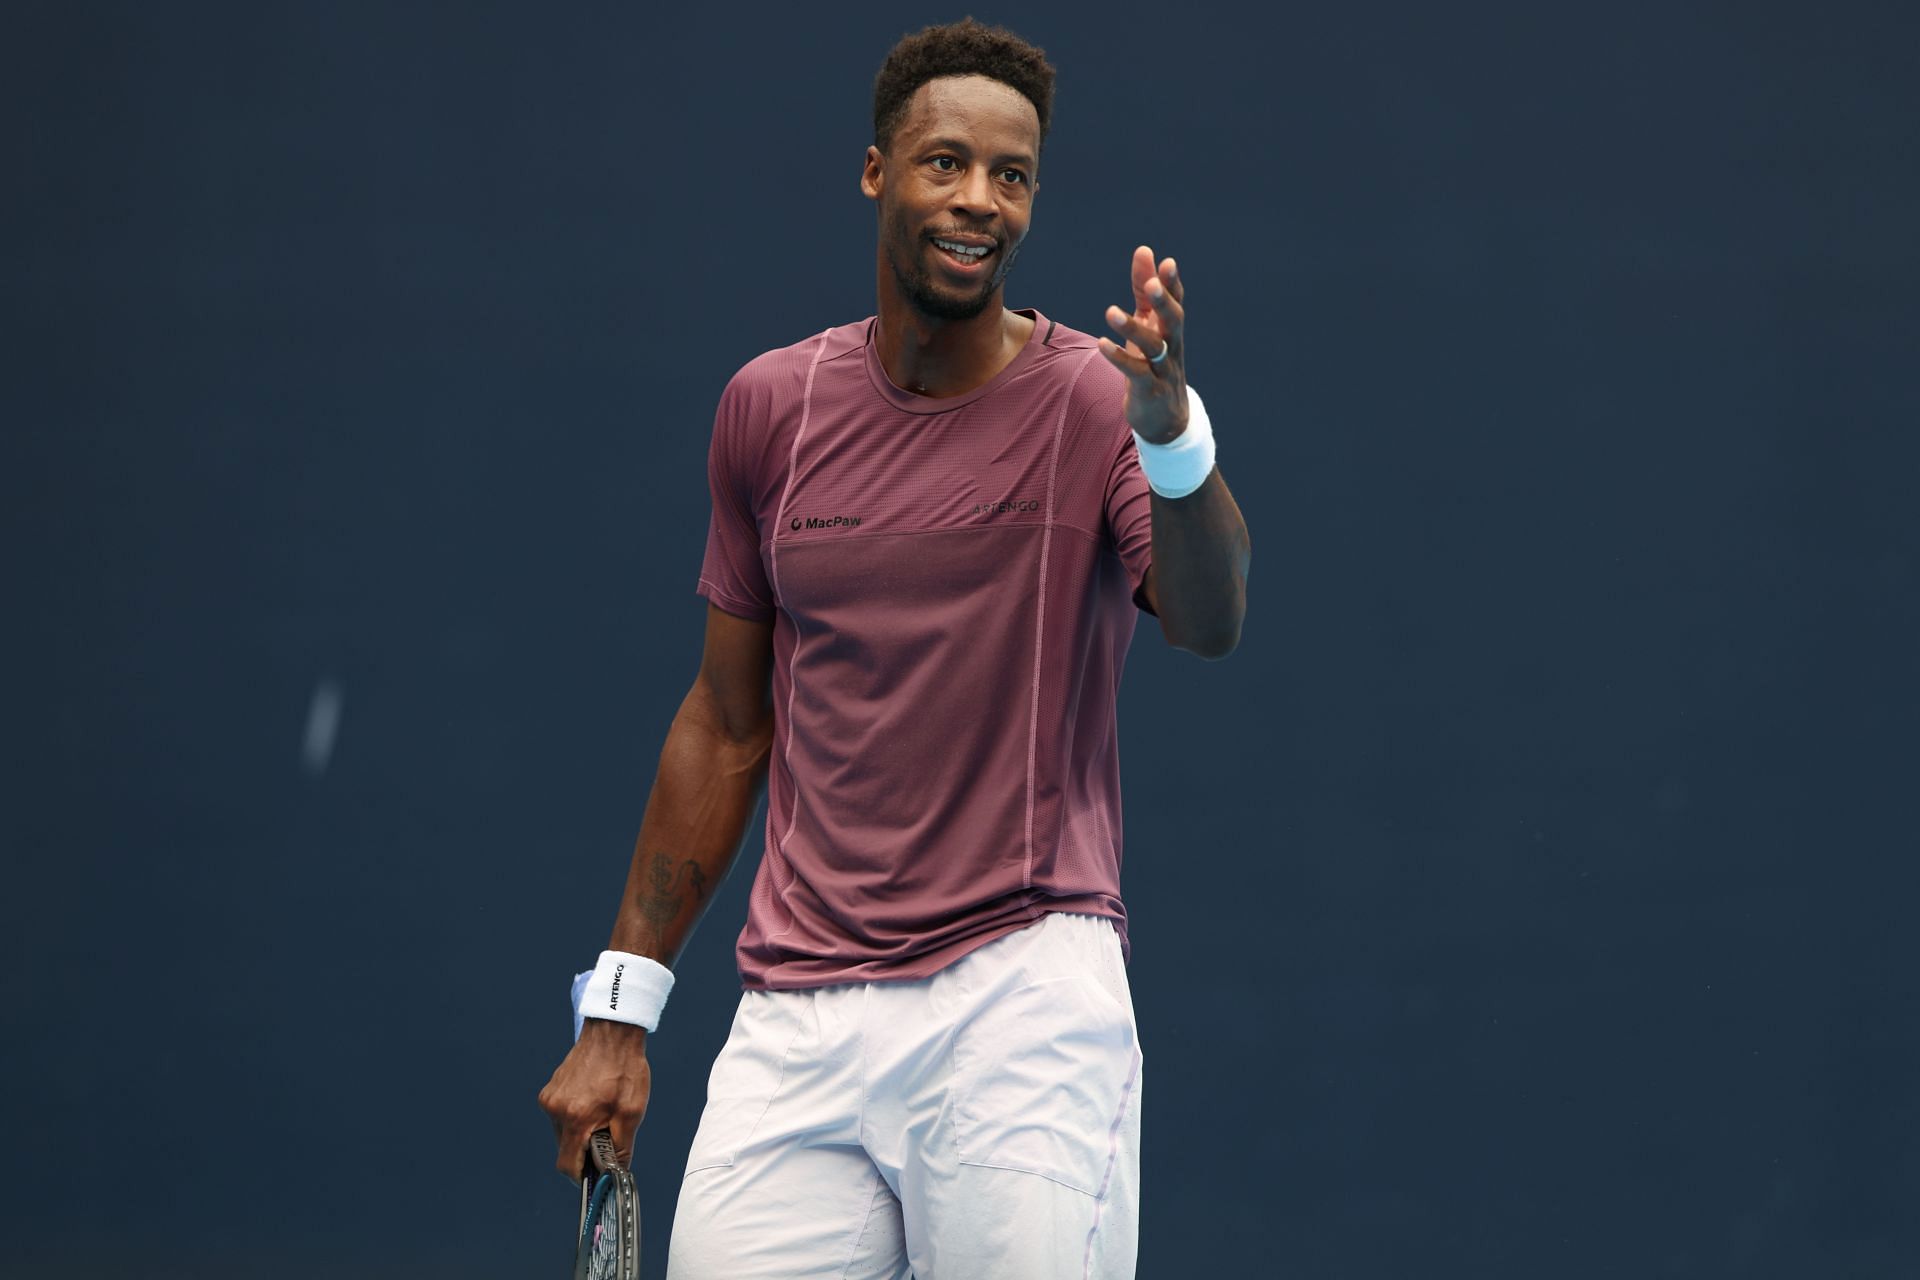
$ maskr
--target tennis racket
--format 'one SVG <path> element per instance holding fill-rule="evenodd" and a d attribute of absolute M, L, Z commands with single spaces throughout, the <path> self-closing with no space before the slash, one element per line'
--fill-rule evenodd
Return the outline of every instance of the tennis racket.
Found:
<path fill-rule="evenodd" d="M 619 1165 L 609 1129 L 598 1130 L 591 1137 L 581 1179 L 581 1208 L 573 1274 L 574 1280 L 639 1280 L 640 1216 L 635 1180 L 629 1170 Z"/>

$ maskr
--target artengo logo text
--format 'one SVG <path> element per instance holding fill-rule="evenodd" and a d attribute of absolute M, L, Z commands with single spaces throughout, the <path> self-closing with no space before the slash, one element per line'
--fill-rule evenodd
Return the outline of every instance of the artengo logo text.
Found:
<path fill-rule="evenodd" d="M 972 514 L 1038 510 L 1040 506 L 1039 500 L 1005 500 L 1000 502 L 976 503 L 972 509 Z"/>
<path fill-rule="evenodd" d="M 850 528 L 860 526 L 862 517 L 837 515 L 829 517 L 793 517 L 790 522 L 790 528 L 795 531 L 805 529 L 822 529 L 840 527 Z"/>

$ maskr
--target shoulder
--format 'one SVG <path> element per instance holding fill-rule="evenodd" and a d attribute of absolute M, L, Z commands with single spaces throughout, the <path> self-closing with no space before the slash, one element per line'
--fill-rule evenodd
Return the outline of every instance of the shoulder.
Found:
<path fill-rule="evenodd" d="M 719 411 L 721 418 L 743 423 L 752 420 L 765 425 L 781 406 L 796 403 L 813 367 L 821 361 L 861 349 L 867 322 L 863 320 L 822 330 L 788 344 L 763 351 L 741 364 L 729 377 L 719 396 Z"/>
<path fill-rule="evenodd" d="M 732 392 L 750 391 L 769 386 L 780 387 L 797 377 L 804 379 L 810 366 L 820 362 L 858 353 L 864 344 L 871 317 L 815 332 L 788 344 L 761 352 L 742 364 L 729 379 L 727 389 Z"/>
<path fill-rule="evenodd" d="M 732 456 L 750 460 L 759 458 L 782 437 L 782 424 L 796 420 L 810 378 L 820 363 L 850 352 L 857 356 L 865 340 L 867 319 L 821 330 L 782 346 L 765 350 L 744 362 L 730 375 L 719 396 L 715 417 L 715 435 L 723 439 Z"/>

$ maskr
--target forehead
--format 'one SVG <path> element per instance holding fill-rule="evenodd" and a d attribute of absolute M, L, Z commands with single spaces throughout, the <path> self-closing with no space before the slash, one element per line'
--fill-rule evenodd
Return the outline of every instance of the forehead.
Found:
<path fill-rule="evenodd" d="M 913 138 L 942 134 L 993 140 L 1000 145 L 1023 145 L 1031 149 L 1039 134 L 1038 111 L 1022 93 L 1001 81 L 985 76 L 971 74 L 963 76 L 943 76 L 927 81 L 916 90 L 899 132 Z"/>

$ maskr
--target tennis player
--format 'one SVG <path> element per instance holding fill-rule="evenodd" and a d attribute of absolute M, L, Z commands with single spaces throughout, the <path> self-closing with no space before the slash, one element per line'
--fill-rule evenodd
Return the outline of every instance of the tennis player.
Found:
<path fill-rule="evenodd" d="M 1251 548 L 1245 523 L 1214 462 L 1211 429 L 1185 374 L 1183 283 L 1173 260 L 1133 251 L 1131 309 L 1109 308 L 1110 339 L 1002 301 L 1004 284 L 1032 221 L 1055 76 L 1039 48 L 970 19 L 905 36 L 881 66 L 860 188 L 878 209 L 877 314 L 753 357 L 722 391 L 709 449 L 710 525 L 696 591 L 708 601 L 702 665 L 667 734 L 610 941 L 578 998 L 583 1031 L 539 1097 L 555 1126 L 560 1171 L 575 1177 L 589 1134 L 607 1126 L 625 1162 L 651 1095 L 646 1051 L 680 952 L 734 858 L 765 788 L 764 844 L 736 954 L 743 991 L 687 1160 L 670 1241 L 669 1280 L 908 1276 L 929 1280 L 1133 1276 L 1136 1260 L 1142 1058 L 1127 980 L 1116 696 L 1138 610 L 1153 614 L 1170 645 L 1212 660 L 1238 645 Z M 1121 196 L 1178 194 L 1154 157 L 1143 156 Z"/>

